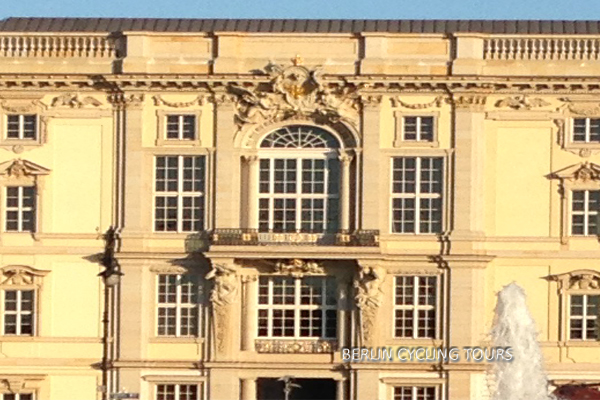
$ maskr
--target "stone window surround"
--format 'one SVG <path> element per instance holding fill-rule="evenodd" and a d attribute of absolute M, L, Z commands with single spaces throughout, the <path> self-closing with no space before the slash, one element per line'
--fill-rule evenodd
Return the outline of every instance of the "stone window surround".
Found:
<path fill-rule="evenodd" d="M 170 265 L 155 265 L 149 268 L 153 278 L 151 289 L 152 303 L 154 307 L 151 330 L 149 341 L 155 343 L 186 343 L 188 342 L 199 343 L 203 342 L 205 333 L 208 332 L 206 324 L 208 320 L 205 315 L 206 311 L 204 289 L 202 286 L 203 279 L 191 269 L 185 267 Z M 194 276 L 197 284 L 198 292 L 198 296 L 197 300 L 198 306 L 198 334 L 193 336 L 174 336 L 158 335 L 158 279 L 160 275 L 183 275 L 186 274 Z"/>
<path fill-rule="evenodd" d="M 406 111 L 394 110 L 395 126 L 395 131 L 393 145 L 395 147 L 402 147 L 406 148 L 410 147 L 433 148 L 439 148 L 438 134 L 439 130 L 438 124 L 440 113 L 439 111 L 418 111 L 404 110 Z M 404 117 L 433 117 L 433 138 L 431 141 L 415 140 L 404 140 Z"/>
<path fill-rule="evenodd" d="M 382 232 L 382 236 L 389 235 L 392 237 L 417 237 L 421 238 L 428 237 L 435 237 L 442 233 L 446 232 L 450 229 L 452 206 L 450 195 L 451 185 L 448 183 L 451 182 L 452 160 L 453 149 L 403 149 L 401 150 L 390 150 L 382 152 L 384 156 L 389 156 L 388 173 L 387 177 L 389 188 L 389 199 L 387 207 L 388 232 Z M 444 179 L 441 197 L 442 199 L 442 224 L 440 233 L 405 233 L 393 232 L 392 206 L 393 198 L 393 159 L 398 157 L 439 157 L 443 158 L 443 179 Z"/>
<path fill-rule="evenodd" d="M 156 146 L 164 147 L 173 146 L 181 147 L 182 146 L 186 146 L 201 147 L 201 133 L 200 126 L 202 111 L 200 110 L 172 111 L 162 110 L 156 110 L 157 122 L 157 137 L 155 143 Z M 190 115 L 195 117 L 195 137 L 193 140 L 179 139 L 167 139 L 166 134 L 167 116 L 172 116 L 174 115 Z"/>
<path fill-rule="evenodd" d="M 420 376 L 415 378 L 401 377 L 385 377 L 380 380 L 386 385 L 386 395 L 385 399 L 394 400 L 394 395 L 395 387 L 407 386 L 414 387 L 432 387 L 436 388 L 436 399 L 444 399 L 443 395 L 445 392 L 446 383 L 447 383 L 445 378 L 434 377 L 430 378 L 425 378 Z"/>
<path fill-rule="evenodd" d="M 562 213 L 561 243 L 566 244 L 569 240 L 576 239 L 584 239 L 597 238 L 599 235 L 573 235 L 572 232 L 572 198 L 573 191 L 596 191 L 600 190 L 600 182 L 590 181 L 585 182 L 577 181 L 569 181 L 565 180 L 562 184 L 562 191 L 561 200 L 563 212 Z"/>
<path fill-rule="evenodd" d="M 18 154 L 26 150 L 41 146 L 47 142 L 47 128 L 49 116 L 45 114 L 46 108 L 40 101 L 33 101 L 24 106 L 20 105 L 12 107 L 7 105 L 13 103 L 5 103 L 0 106 L 0 148 L 11 150 Z M 8 115 L 36 115 L 36 135 L 35 139 L 19 139 L 7 138 L 7 132 Z"/>
<path fill-rule="evenodd" d="M 31 341 L 32 338 L 41 336 L 40 322 L 42 311 L 42 306 L 41 297 L 43 285 L 43 278 L 50 272 L 36 269 L 28 266 L 20 265 L 10 265 L 0 268 L 0 278 L 1 276 L 0 286 L 2 325 L 4 325 L 4 290 L 34 290 L 34 297 L 33 312 L 34 316 L 32 320 L 33 327 L 33 331 L 32 335 L 4 335 L 4 326 L 2 326 L 2 337 L 16 340 Z"/>
<path fill-rule="evenodd" d="M 588 340 L 570 339 L 570 295 L 600 295 L 600 275 L 599 271 L 581 269 L 566 273 L 549 276 L 550 280 L 558 282 L 558 291 L 560 312 L 559 337 L 559 341 L 562 345 L 571 346 L 595 347 L 600 346 L 600 341 L 594 340 Z"/>

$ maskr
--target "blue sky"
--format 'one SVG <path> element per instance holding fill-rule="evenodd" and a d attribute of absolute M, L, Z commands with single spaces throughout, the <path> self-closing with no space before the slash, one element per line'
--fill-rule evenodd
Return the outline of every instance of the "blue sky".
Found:
<path fill-rule="evenodd" d="M 196 0 L 0 0 L 0 19 L 11 16 L 66 17 L 150 17 L 201 18 L 326 18 L 389 19 L 550 19 L 600 19 L 600 0 L 389 0 Z"/>

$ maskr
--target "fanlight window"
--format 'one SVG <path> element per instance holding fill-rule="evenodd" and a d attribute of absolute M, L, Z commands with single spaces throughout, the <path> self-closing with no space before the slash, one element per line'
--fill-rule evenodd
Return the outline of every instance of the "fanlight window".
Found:
<path fill-rule="evenodd" d="M 271 133 L 264 138 L 260 146 L 262 148 L 294 148 L 298 149 L 315 148 L 339 148 L 340 145 L 337 139 L 330 133 L 323 129 L 317 127 L 304 125 L 291 125 L 279 129 Z"/>
<path fill-rule="evenodd" d="M 299 232 L 324 233 L 337 231 L 339 220 L 339 200 L 340 172 L 337 152 L 330 150 L 341 147 L 339 141 L 330 133 L 318 127 L 302 125 L 291 125 L 279 129 L 269 134 L 261 143 L 258 203 L 258 227 L 260 232 Z"/>

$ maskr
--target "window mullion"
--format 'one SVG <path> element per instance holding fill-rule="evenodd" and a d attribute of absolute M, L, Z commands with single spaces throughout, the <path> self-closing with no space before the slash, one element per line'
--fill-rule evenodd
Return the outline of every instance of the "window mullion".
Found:
<path fill-rule="evenodd" d="M 16 294 L 16 316 L 15 320 L 16 326 L 15 332 L 16 330 L 16 335 L 21 335 L 21 314 L 22 310 L 21 306 L 22 298 L 22 291 L 17 289 Z"/>
<path fill-rule="evenodd" d="M 420 234 L 420 214 L 421 206 L 420 201 L 421 195 L 420 191 L 421 181 L 421 161 L 422 161 L 421 157 L 416 157 L 415 168 L 415 229 L 415 233 Z"/>
<path fill-rule="evenodd" d="M 300 290 L 301 284 L 300 286 L 301 279 L 297 277 L 294 281 L 294 338 L 300 338 L 300 316 L 301 312 L 300 311 L 301 307 L 300 296 Z"/>
<path fill-rule="evenodd" d="M 585 142 L 588 143 L 590 142 L 590 135 L 591 125 L 591 121 L 590 117 L 585 119 L 586 123 L 585 138 Z"/>
<path fill-rule="evenodd" d="M 183 211 L 182 213 L 183 205 L 183 180 L 184 156 L 178 156 L 178 162 L 177 185 L 177 232 L 183 232 Z"/>
<path fill-rule="evenodd" d="M 19 115 L 19 130 L 18 135 L 19 139 L 24 139 L 25 135 L 24 137 L 25 124 L 24 121 L 25 119 L 23 114 Z"/>
<path fill-rule="evenodd" d="M 585 191 L 584 192 L 584 235 L 588 236 L 589 232 L 589 191 L 587 190 Z"/>

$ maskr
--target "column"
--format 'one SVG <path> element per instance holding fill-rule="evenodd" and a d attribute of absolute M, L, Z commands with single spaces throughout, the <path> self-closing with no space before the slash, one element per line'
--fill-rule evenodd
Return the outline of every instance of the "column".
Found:
<path fill-rule="evenodd" d="M 340 163 L 341 185 L 340 196 L 341 194 L 340 211 L 341 218 L 340 225 L 341 231 L 348 232 L 350 228 L 350 200 L 350 168 L 353 157 L 352 155 L 342 152 L 339 156 Z"/>
<path fill-rule="evenodd" d="M 247 185 L 247 214 L 246 218 L 247 222 L 246 226 L 251 229 L 258 229 L 258 214 L 259 204 L 258 200 L 259 182 L 259 157 L 256 155 L 247 155 L 242 157 L 246 164 L 247 170 L 247 176 L 248 180 Z"/>
<path fill-rule="evenodd" d="M 217 93 L 214 98 L 215 112 L 216 161 L 215 182 L 215 228 L 240 228 L 240 157 L 239 152 L 234 147 L 234 137 L 237 129 L 234 122 L 235 109 L 234 104 L 235 97 L 226 93 Z"/>
<path fill-rule="evenodd" d="M 254 343 L 257 333 L 257 321 L 258 317 L 257 310 L 258 288 L 258 276 L 252 275 L 242 276 L 242 280 L 244 287 L 244 293 L 242 309 L 243 309 L 243 315 L 242 350 L 247 351 L 255 351 Z"/>
<path fill-rule="evenodd" d="M 256 400 L 257 393 L 256 380 L 254 379 L 241 379 L 241 400 Z"/>
<path fill-rule="evenodd" d="M 453 99 L 455 119 L 454 136 L 455 140 L 454 165 L 454 172 L 452 181 L 454 188 L 454 210 L 452 235 L 454 239 L 468 240 L 483 236 L 485 225 L 484 204 L 485 206 L 484 174 L 485 138 L 484 123 L 485 119 L 484 108 L 486 98 L 481 96 L 458 96 Z M 457 248 L 453 245 L 453 250 L 464 250 Z M 471 248 L 464 248 L 467 253 Z"/>
<path fill-rule="evenodd" d="M 347 388 L 346 390 L 347 384 L 347 380 L 344 379 L 336 380 L 337 386 L 336 400 L 347 400 Z"/>
<path fill-rule="evenodd" d="M 363 145 L 362 191 L 361 220 L 361 228 L 376 230 L 380 228 L 380 201 L 386 196 L 381 196 L 380 187 L 380 120 L 382 95 L 363 95 L 361 99 L 363 107 L 362 116 Z"/>

